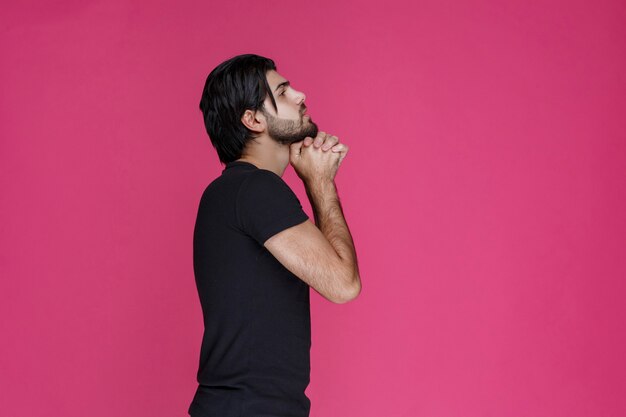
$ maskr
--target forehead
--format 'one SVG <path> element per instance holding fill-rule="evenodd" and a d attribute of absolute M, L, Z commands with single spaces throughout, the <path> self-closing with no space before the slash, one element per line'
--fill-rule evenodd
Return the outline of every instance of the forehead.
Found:
<path fill-rule="evenodd" d="M 274 90 L 276 86 L 283 82 L 287 81 L 287 79 L 280 75 L 277 71 L 273 70 L 269 70 L 266 74 L 267 79 L 269 84 L 272 89 L 273 90 Z"/>

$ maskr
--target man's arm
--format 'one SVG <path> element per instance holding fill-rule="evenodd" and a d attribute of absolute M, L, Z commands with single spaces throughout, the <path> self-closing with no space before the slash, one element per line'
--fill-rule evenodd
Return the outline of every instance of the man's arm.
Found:
<path fill-rule="evenodd" d="M 360 291 L 361 287 L 357 256 L 352 237 L 343 213 L 335 182 L 331 181 L 329 182 L 317 182 L 305 183 L 306 192 L 313 209 L 315 221 L 317 226 L 332 246 L 339 257 L 350 272 L 351 279 L 348 280 L 348 287 L 354 289 L 355 297 Z"/>
<path fill-rule="evenodd" d="M 361 288 L 357 259 L 353 241 L 344 217 L 334 180 L 312 181 L 305 182 L 306 191 L 312 206 L 317 227 L 308 220 L 300 224 L 281 231 L 267 240 L 264 245 L 284 266 L 331 302 L 340 303 L 351 301 L 359 295 Z"/>

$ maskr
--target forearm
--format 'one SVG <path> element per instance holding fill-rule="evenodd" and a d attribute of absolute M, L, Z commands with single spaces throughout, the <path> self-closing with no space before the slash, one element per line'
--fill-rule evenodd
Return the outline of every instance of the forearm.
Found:
<path fill-rule="evenodd" d="M 350 278 L 348 284 L 349 286 L 360 290 L 360 281 L 357 258 L 353 240 L 344 216 L 334 181 L 319 181 L 313 182 L 305 183 L 306 192 L 312 206 L 316 225 L 321 231 L 330 243 L 341 260 L 348 270 Z"/>

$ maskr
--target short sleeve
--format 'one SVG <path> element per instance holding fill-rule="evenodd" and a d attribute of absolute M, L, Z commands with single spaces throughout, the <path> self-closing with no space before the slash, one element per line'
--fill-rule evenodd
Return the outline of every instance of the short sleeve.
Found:
<path fill-rule="evenodd" d="M 269 170 L 259 169 L 244 180 L 237 194 L 236 211 L 237 218 L 242 230 L 262 245 L 272 236 L 281 231 L 301 223 L 310 218 L 303 210 L 299 200 L 295 194 L 280 176 Z"/>

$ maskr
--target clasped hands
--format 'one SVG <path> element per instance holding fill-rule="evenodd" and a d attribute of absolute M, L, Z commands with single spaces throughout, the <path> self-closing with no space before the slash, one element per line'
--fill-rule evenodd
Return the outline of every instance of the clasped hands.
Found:
<path fill-rule="evenodd" d="M 345 157 L 349 149 L 347 145 L 340 143 L 338 137 L 333 135 L 330 135 L 324 132 L 319 132 L 315 139 L 310 137 L 306 137 L 303 141 L 303 146 L 306 147 L 313 145 L 317 149 L 321 148 L 325 152 L 330 149 L 333 153 L 340 153 L 339 164 Z"/>

